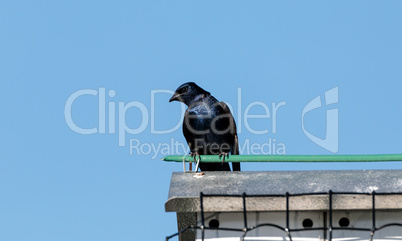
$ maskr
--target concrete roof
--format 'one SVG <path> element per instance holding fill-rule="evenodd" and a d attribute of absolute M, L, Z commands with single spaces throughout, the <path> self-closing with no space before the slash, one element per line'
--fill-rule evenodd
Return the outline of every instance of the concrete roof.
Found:
<path fill-rule="evenodd" d="M 195 212 L 200 211 L 200 191 L 205 194 L 238 195 L 245 193 L 249 195 L 272 195 L 276 194 L 283 195 L 287 192 L 291 194 L 314 193 L 325 193 L 331 190 L 335 192 L 362 193 L 369 193 L 373 191 L 377 193 L 402 193 L 402 170 L 336 170 L 332 171 L 264 171 L 242 172 L 206 172 L 202 177 L 192 173 L 175 172 L 172 176 L 168 199 L 165 205 L 166 211 L 183 212 Z M 372 205 L 371 195 L 344 194 L 333 196 L 333 208 L 340 210 L 355 210 L 370 209 Z M 304 196 L 290 197 L 290 210 L 328 210 L 328 195 L 315 195 L 313 196 Z M 248 211 L 282 211 L 286 209 L 284 197 L 248 197 L 246 202 Z M 242 199 L 237 197 L 207 197 L 204 201 L 205 211 L 217 212 L 224 211 L 242 211 Z M 376 200 L 376 209 L 402 209 L 402 195 L 377 195 Z"/>

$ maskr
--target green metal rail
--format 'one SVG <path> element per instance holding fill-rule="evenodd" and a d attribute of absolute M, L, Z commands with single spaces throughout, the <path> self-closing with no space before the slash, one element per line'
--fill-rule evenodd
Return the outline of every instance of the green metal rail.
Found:
<path fill-rule="evenodd" d="M 230 162 L 383 162 L 402 161 L 402 154 L 384 154 L 380 155 L 231 155 L 225 158 L 225 161 Z M 172 162 L 190 162 L 194 160 L 193 157 L 185 155 L 171 155 L 164 158 L 161 160 Z M 200 155 L 200 162 L 217 163 L 223 160 L 217 155 Z"/>

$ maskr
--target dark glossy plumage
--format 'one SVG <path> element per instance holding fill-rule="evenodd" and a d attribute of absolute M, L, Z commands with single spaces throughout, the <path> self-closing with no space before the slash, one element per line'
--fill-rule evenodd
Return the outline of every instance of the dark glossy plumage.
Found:
<path fill-rule="evenodd" d="M 208 92 L 201 88 L 193 82 L 189 82 L 180 86 L 169 101 L 179 101 L 185 103 L 188 107 L 185 113 L 183 124 L 183 133 L 193 155 L 213 155 L 228 154 L 239 155 L 238 145 L 238 141 L 235 122 L 230 110 L 224 102 L 220 102 L 216 99 Z M 200 163 L 200 169 L 203 171 L 230 171 L 229 165 L 226 161 L 222 163 Z M 233 163 L 233 171 L 240 171 L 240 163 Z"/>

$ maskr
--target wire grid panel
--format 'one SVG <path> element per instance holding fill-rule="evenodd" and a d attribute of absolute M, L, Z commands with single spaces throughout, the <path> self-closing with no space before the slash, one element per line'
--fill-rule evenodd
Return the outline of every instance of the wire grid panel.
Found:
<path fill-rule="evenodd" d="M 370 237 L 371 231 L 353 230 L 353 228 L 366 227 L 370 227 L 372 223 L 371 211 L 333 211 L 333 230 L 332 241 L 367 241 Z M 303 211 L 299 212 L 290 212 L 290 230 L 305 230 L 307 231 L 292 232 L 292 241 L 304 241 L 308 240 L 315 241 L 319 241 L 328 240 L 328 228 L 319 229 L 328 224 L 328 213 L 324 212 L 308 212 Z M 247 216 L 249 228 L 260 226 L 248 232 L 243 240 L 265 240 L 269 241 L 280 240 L 289 240 L 287 233 L 285 231 L 274 226 L 263 226 L 268 223 L 282 227 L 286 227 L 285 212 L 248 212 Z M 242 213 L 205 213 L 205 224 L 208 229 L 205 229 L 204 241 L 237 241 L 241 240 L 244 232 L 228 231 L 214 228 L 218 222 L 220 228 L 228 228 L 243 229 L 243 218 Z M 402 240 L 402 228 L 397 226 L 391 226 L 376 231 L 374 235 L 373 240 L 391 241 Z M 400 222 L 402 218 L 402 211 L 377 211 L 377 224 L 379 227 L 391 222 L 393 223 Z M 202 234 L 201 230 L 197 230 L 196 241 L 202 241 Z M 197 226 L 201 225 L 200 215 L 198 214 Z M 310 230 L 309 232 L 309 227 L 318 229 Z M 342 228 L 352 228 L 350 229 L 340 229 Z"/>
<path fill-rule="evenodd" d="M 286 232 L 278 227 L 285 227 L 286 225 L 285 212 L 247 212 L 248 226 L 253 229 L 247 232 L 244 240 L 286 240 L 288 236 Z M 238 212 L 236 213 L 226 213 L 205 213 L 205 223 L 206 227 L 211 228 L 217 227 L 217 223 L 221 228 L 235 228 L 240 230 L 243 229 L 243 214 Z M 324 214 L 321 212 L 290 212 L 290 228 L 303 229 L 303 225 L 310 225 L 314 227 L 322 226 L 324 222 Z M 244 233 L 237 231 L 228 231 L 217 229 L 207 229 L 205 231 L 204 240 L 229 240 L 241 240 Z M 292 234 L 293 240 L 304 240 L 319 241 L 324 239 L 325 234 L 323 230 L 310 230 L 312 231 L 299 232 Z M 202 239 L 202 232 L 198 229 L 196 240 L 201 241 Z M 198 219 L 197 226 L 201 225 L 201 219 L 199 214 Z M 268 223 L 273 225 L 263 225 Z"/>
<path fill-rule="evenodd" d="M 212 240 L 228 241 L 247 240 L 327 240 L 347 241 L 352 240 L 402 240 L 402 210 L 386 211 L 382 211 L 376 210 L 375 201 L 377 195 L 401 195 L 402 193 L 335 193 L 330 190 L 328 193 L 328 210 L 321 213 L 307 212 L 291 212 L 289 206 L 289 197 L 296 196 L 321 195 L 324 193 L 313 193 L 291 194 L 287 193 L 283 195 L 286 199 L 286 212 L 282 212 L 282 218 L 279 217 L 280 212 L 268 214 L 261 212 L 247 212 L 246 201 L 246 197 L 265 196 L 279 196 L 277 195 L 252 195 L 248 196 L 245 192 L 242 196 L 236 195 L 217 195 L 200 193 L 200 210 L 198 222 L 196 226 L 190 226 L 173 235 L 166 237 L 166 241 L 177 236 L 189 228 L 197 230 L 197 241 Z M 333 195 L 370 195 L 372 200 L 372 206 L 371 211 L 350 212 L 332 211 Z M 233 213 L 208 213 L 204 212 L 203 201 L 204 197 L 218 197 L 221 196 L 230 196 L 242 198 L 243 202 L 243 212 Z M 267 238 L 265 231 L 257 231 L 260 229 L 269 229 L 277 230 L 269 232 L 269 236 Z M 221 216 L 221 221 L 213 217 L 215 216 Z M 278 235 L 278 231 L 282 231 L 282 235 Z M 316 227 L 313 222 L 318 223 Z M 232 235 L 239 232 L 239 235 Z M 298 233 L 305 233 L 304 236 Z M 262 219 L 264 215 L 269 215 Z"/>

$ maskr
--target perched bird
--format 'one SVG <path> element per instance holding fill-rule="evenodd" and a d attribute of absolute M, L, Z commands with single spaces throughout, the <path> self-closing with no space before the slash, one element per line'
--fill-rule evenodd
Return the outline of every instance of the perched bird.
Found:
<path fill-rule="evenodd" d="M 203 89 L 193 82 L 188 82 L 179 86 L 169 101 L 178 101 L 187 105 L 188 109 L 186 110 L 183 122 L 183 133 L 191 151 L 190 155 L 196 159 L 196 155 L 219 155 L 223 159 L 222 163 L 204 163 L 200 162 L 199 166 L 202 171 L 230 171 L 229 163 L 224 162 L 225 158 L 230 153 L 233 155 L 239 155 L 238 140 L 235 121 L 228 107 L 224 102 L 220 102 L 216 99 L 208 92 Z M 240 163 L 232 163 L 233 171 L 240 171 Z"/>

